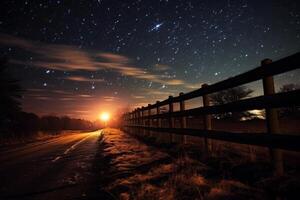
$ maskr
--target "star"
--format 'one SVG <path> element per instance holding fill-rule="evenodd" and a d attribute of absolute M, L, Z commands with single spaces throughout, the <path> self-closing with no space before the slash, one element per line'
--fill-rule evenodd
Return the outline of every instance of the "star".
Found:
<path fill-rule="evenodd" d="M 74 103 L 75 110 L 80 110 L 81 105 L 92 106 L 100 102 L 101 96 L 111 96 L 116 97 L 110 103 L 114 104 L 117 99 L 121 106 L 132 106 L 136 103 L 151 103 L 156 101 L 154 94 L 162 94 L 158 98 L 165 99 L 169 93 L 189 92 L 194 89 L 194 83 L 201 82 L 214 83 L 254 68 L 263 58 L 283 58 L 299 51 L 300 41 L 300 33 L 295 31 L 300 24 L 299 5 L 291 1 L 277 0 L 275 4 L 268 5 L 274 12 L 272 19 L 267 12 L 260 13 L 255 7 L 266 6 L 258 1 L 237 1 L 229 0 L 217 3 L 193 0 L 188 1 L 176 0 L 147 1 L 139 0 L 116 3 L 112 1 L 97 0 L 91 1 L 81 1 L 80 5 L 76 4 L 64 4 L 62 0 L 46 1 L 6 1 L 8 2 L 0 20 L 0 53 L 5 57 L 9 58 L 12 76 L 21 80 L 20 83 L 28 93 L 37 93 L 45 97 L 44 91 L 50 92 L 47 96 L 59 97 L 51 100 L 52 107 L 43 110 L 44 106 L 36 106 L 33 101 L 25 101 L 21 103 L 24 108 L 32 107 L 37 114 L 61 110 L 58 115 L 74 114 L 72 109 L 66 110 L 60 109 L 56 106 L 64 106 L 68 101 L 60 102 L 61 98 L 79 95 L 83 93 L 92 94 L 95 98 L 84 97 Z M 293 72 L 294 76 L 289 78 L 288 82 L 298 83 L 299 72 Z M 135 96 L 144 96 L 144 99 L 138 98 L 132 101 L 126 97 L 131 93 Z M 287 80 L 277 80 L 276 87 L 280 88 Z M 51 9 L 53 6 L 58 8 L 54 16 Z M 43 24 L 37 23 L 37 19 L 45 19 Z M 152 67 L 157 64 L 162 67 Z M 92 113 L 86 117 L 92 118 Z"/>

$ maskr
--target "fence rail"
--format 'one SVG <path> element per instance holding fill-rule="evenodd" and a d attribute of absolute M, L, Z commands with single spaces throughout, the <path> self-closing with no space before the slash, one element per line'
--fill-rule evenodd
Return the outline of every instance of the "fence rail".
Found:
<path fill-rule="evenodd" d="M 172 100 L 168 99 L 146 107 L 140 109 L 140 111 L 154 108 L 157 106 L 163 106 L 168 104 L 171 102 L 175 103 L 183 100 L 187 100 L 216 92 L 241 85 L 256 81 L 264 78 L 265 77 L 272 76 L 287 72 L 292 70 L 299 69 L 300 61 L 300 52 L 295 54 L 287 57 L 277 61 L 271 63 L 264 66 L 260 66 L 254 69 L 244 73 L 236 76 L 214 84 L 207 87 L 201 88 L 185 94 L 173 98 Z"/>
<path fill-rule="evenodd" d="M 187 128 L 181 129 L 183 128 L 161 128 L 144 126 L 140 125 L 141 126 L 137 125 L 132 127 L 147 129 L 146 130 L 177 134 L 180 135 L 186 135 L 200 137 L 204 137 L 219 140 L 231 142 L 235 142 L 241 144 L 247 144 L 261 146 L 265 147 L 278 148 L 295 151 L 299 151 L 300 147 L 300 141 L 298 135 L 288 135 L 276 134 L 268 135 L 261 133 L 247 133 L 231 132 L 211 130 L 203 130 Z"/>
<path fill-rule="evenodd" d="M 150 105 L 146 107 L 138 108 L 131 112 L 124 115 L 124 126 L 154 131 L 202 137 L 206 140 L 207 138 L 233 142 L 244 144 L 258 145 L 270 148 L 271 158 L 272 158 L 276 174 L 283 174 L 283 169 L 281 152 L 276 148 L 298 151 L 300 151 L 300 133 L 292 134 L 284 134 L 280 132 L 278 118 L 276 109 L 281 107 L 300 106 L 300 90 L 291 91 L 282 93 L 275 93 L 273 76 L 293 70 L 299 69 L 300 65 L 300 53 L 295 54 L 274 62 L 269 59 L 261 60 L 261 66 L 247 72 L 227 79 L 211 85 L 204 85 L 199 89 L 185 94 L 181 93 L 176 97 L 171 96 L 166 100 Z M 227 112 L 234 112 L 254 109 L 265 109 L 266 113 L 267 133 L 237 133 L 222 131 L 212 131 L 212 119 L 211 114 L 217 114 Z M 262 79 L 263 83 L 264 95 L 247 99 L 237 101 L 221 105 L 210 105 L 210 94 L 252 82 Z M 194 129 L 186 128 L 186 119 L 190 116 L 204 116 L 204 129 Z M 203 107 L 185 110 L 185 101 L 198 97 L 203 97 Z M 168 128 L 161 127 L 161 119 L 167 119 L 169 124 Z M 174 118 L 180 118 L 180 128 L 174 128 Z M 168 113 L 161 113 L 159 109 L 163 106 L 169 106 Z M 173 108 L 174 103 L 180 103 L 180 110 L 175 112 Z M 155 114 L 150 113 L 153 109 L 157 110 Z M 153 120 L 157 121 L 156 126 L 153 126 Z"/>

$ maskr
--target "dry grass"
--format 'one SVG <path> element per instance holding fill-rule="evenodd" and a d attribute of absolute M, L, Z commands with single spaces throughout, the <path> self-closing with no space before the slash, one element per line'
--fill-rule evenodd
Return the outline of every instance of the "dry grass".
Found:
<path fill-rule="evenodd" d="M 206 199 L 211 200 L 221 200 L 225 199 L 236 200 L 260 199 L 265 199 L 265 197 L 262 191 L 253 188 L 238 181 L 230 180 L 222 180 L 216 184 L 210 191 L 208 194 Z"/>
<path fill-rule="evenodd" d="M 238 181 L 230 180 L 211 180 L 205 177 L 206 173 L 211 169 L 202 163 L 185 155 L 171 161 L 171 163 L 167 164 L 153 166 L 148 172 L 144 173 L 134 174 L 134 175 L 116 180 L 107 190 L 114 193 L 119 196 L 119 199 L 150 200 L 158 199 L 165 200 L 172 200 L 176 199 L 180 200 L 197 199 L 201 200 L 204 199 L 209 199 L 213 200 L 218 199 L 262 199 L 263 193 L 260 191 Z"/>
<path fill-rule="evenodd" d="M 198 148 L 192 148 L 191 144 L 182 148 L 166 144 L 156 143 L 150 148 L 144 143 L 128 137 L 126 137 L 126 144 L 134 149 L 135 158 L 133 158 L 131 153 L 118 154 L 122 159 L 116 157 L 112 160 L 117 160 L 123 162 L 127 165 L 129 160 L 130 164 L 126 173 L 115 179 L 107 188 L 108 192 L 112 193 L 120 199 L 148 200 L 157 199 L 168 200 L 205 199 L 212 200 L 259 199 L 269 199 L 279 195 L 286 197 L 289 193 L 298 194 L 294 191 L 300 191 L 298 182 L 291 182 L 291 178 L 287 178 L 285 182 L 288 187 L 284 187 L 280 181 L 275 182 L 277 191 L 267 190 L 274 185 L 274 181 L 261 181 L 268 180 L 272 176 L 270 166 L 267 161 L 253 161 L 246 158 L 239 150 L 244 149 L 230 143 L 226 149 L 222 148 L 222 154 L 214 155 L 204 161 L 201 157 L 201 148 L 199 148 L 199 143 L 196 144 Z M 163 159 L 156 162 L 149 162 L 159 157 Z M 120 134 L 118 134 L 119 142 L 123 142 Z M 133 166 L 137 163 L 139 163 L 138 167 Z M 146 161 L 148 162 L 138 162 L 138 160 Z M 149 143 L 155 142 L 153 139 Z M 137 160 L 132 163 L 132 159 Z M 234 151 L 231 150 L 234 146 Z"/>

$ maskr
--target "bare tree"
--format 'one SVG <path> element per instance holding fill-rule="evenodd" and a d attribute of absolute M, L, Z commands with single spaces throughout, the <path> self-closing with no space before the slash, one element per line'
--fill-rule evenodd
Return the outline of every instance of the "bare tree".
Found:
<path fill-rule="evenodd" d="M 250 97 L 253 92 L 254 91 L 243 86 L 237 86 L 239 87 L 232 88 L 215 93 L 210 96 L 213 104 L 216 105 L 221 105 L 240 100 L 245 98 Z M 225 118 L 232 119 L 238 121 L 242 119 L 244 117 L 249 118 L 253 116 L 253 114 L 247 111 L 243 111 L 245 112 L 231 112 L 220 114 L 214 115 L 218 118 Z"/>
<path fill-rule="evenodd" d="M 285 116 L 285 117 L 287 116 L 292 117 L 290 116 L 295 117 L 300 117 L 300 107 L 298 106 L 293 106 L 291 107 L 282 108 L 279 110 L 280 116 L 283 116 L 281 117 Z M 280 92 L 287 92 L 300 89 L 300 86 L 297 84 L 295 84 L 291 83 L 293 84 L 288 84 L 282 85 L 282 86 L 279 91 Z"/>
<path fill-rule="evenodd" d="M 287 92 L 300 89 L 300 86 L 298 84 L 294 84 L 293 83 L 289 84 L 282 85 L 282 87 L 281 87 L 279 92 Z"/>

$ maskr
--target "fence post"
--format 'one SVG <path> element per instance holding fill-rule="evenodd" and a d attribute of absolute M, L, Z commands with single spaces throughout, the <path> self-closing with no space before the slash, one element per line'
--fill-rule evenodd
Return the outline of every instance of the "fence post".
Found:
<path fill-rule="evenodd" d="M 144 116 L 145 118 L 144 112 L 144 108 L 146 107 L 142 106 L 141 111 L 141 123 L 142 129 L 141 127 L 143 138 L 145 135 L 145 129 L 143 128 L 145 125 L 145 120 Z"/>
<path fill-rule="evenodd" d="M 133 125 L 136 125 L 137 123 L 136 124 L 137 118 L 136 108 L 133 112 Z"/>
<path fill-rule="evenodd" d="M 186 128 L 186 116 L 183 116 L 180 118 L 180 122 L 181 128 Z M 185 109 L 185 102 L 184 100 L 180 100 L 180 111 L 184 111 Z M 182 143 L 185 144 L 187 143 L 187 137 L 186 135 L 182 135 Z M 185 93 L 181 92 L 180 91 L 179 96 L 181 96 Z"/>
<path fill-rule="evenodd" d="M 148 112 L 148 127 L 152 127 L 152 118 L 150 118 L 151 114 L 151 109 L 150 108 L 151 104 L 148 104 L 148 109 L 149 107 Z M 153 131 L 149 130 L 149 136 L 152 137 L 152 132 Z"/>
<path fill-rule="evenodd" d="M 124 118 L 122 126 L 123 130 L 126 131 L 128 130 L 128 124 L 129 126 L 128 122 L 129 124 L 128 117 L 127 118 L 128 114 L 127 112 L 124 116 Z"/>
<path fill-rule="evenodd" d="M 137 134 L 135 133 L 136 131 L 136 127 L 134 127 L 135 123 L 135 111 L 134 109 L 131 113 L 131 125 L 134 125 L 131 127 L 131 131 L 133 134 Z"/>
<path fill-rule="evenodd" d="M 173 96 L 169 96 L 169 114 L 173 113 L 174 108 L 173 105 Z M 174 118 L 169 115 L 169 128 L 174 128 Z M 173 141 L 173 134 L 171 133 L 169 133 L 169 138 L 171 144 Z"/>
<path fill-rule="evenodd" d="M 132 125 L 132 112 L 130 112 L 129 115 L 129 125 Z"/>
<path fill-rule="evenodd" d="M 130 113 L 127 113 L 126 116 L 126 125 L 130 125 Z M 128 128 L 128 127 L 127 126 L 127 128 Z"/>
<path fill-rule="evenodd" d="M 161 128 L 162 127 L 161 122 L 161 118 L 157 117 L 156 120 L 157 124 L 157 128 Z M 156 114 L 159 115 L 160 113 L 160 107 L 157 105 L 161 102 L 160 101 L 156 101 Z M 162 136 L 161 138 L 161 133 L 156 132 L 156 135 L 158 136 L 157 139 L 158 137 L 161 141 Z"/>
<path fill-rule="evenodd" d="M 128 124 L 131 125 L 131 112 L 129 112 L 128 117 Z"/>
<path fill-rule="evenodd" d="M 135 119 L 135 124 L 137 127 L 136 126 L 134 130 L 136 133 L 134 134 L 140 134 L 140 127 L 137 126 L 140 125 L 140 119 L 141 121 L 140 116 L 140 109 L 138 108 L 137 109 L 136 108 L 134 112 L 135 114 L 134 113 L 136 120 Z"/>
<path fill-rule="evenodd" d="M 211 130 L 212 128 L 212 119 L 211 114 L 205 114 L 204 117 L 204 130 Z M 207 158 L 209 153 L 208 141 L 207 137 L 204 137 L 204 158 Z M 210 98 L 208 94 L 204 94 L 206 95 L 203 95 L 203 107 L 211 106 L 210 105 Z M 201 87 L 203 88 L 208 87 L 208 84 L 203 84 Z M 212 141 L 211 143 L 211 149 L 212 147 Z"/>
<path fill-rule="evenodd" d="M 265 109 L 266 113 L 266 116 L 267 130 L 269 134 L 276 134 L 280 132 L 279 125 L 278 114 L 277 109 L 273 108 L 269 108 L 271 109 Z M 270 148 L 271 161 L 273 166 L 274 174 L 274 175 L 279 176 L 283 175 L 284 173 L 283 163 L 282 154 L 281 150 L 277 149 Z M 264 95 L 271 95 L 275 93 L 274 82 L 273 76 L 263 77 L 263 85 Z M 261 61 L 261 67 L 267 67 L 267 65 L 272 63 L 272 59 L 265 59 Z"/>
<path fill-rule="evenodd" d="M 134 125 L 138 125 L 139 120 L 138 113 L 138 109 L 136 109 L 138 108 L 134 109 L 133 114 L 133 120 L 134 118 L 133 123 Z"/>

